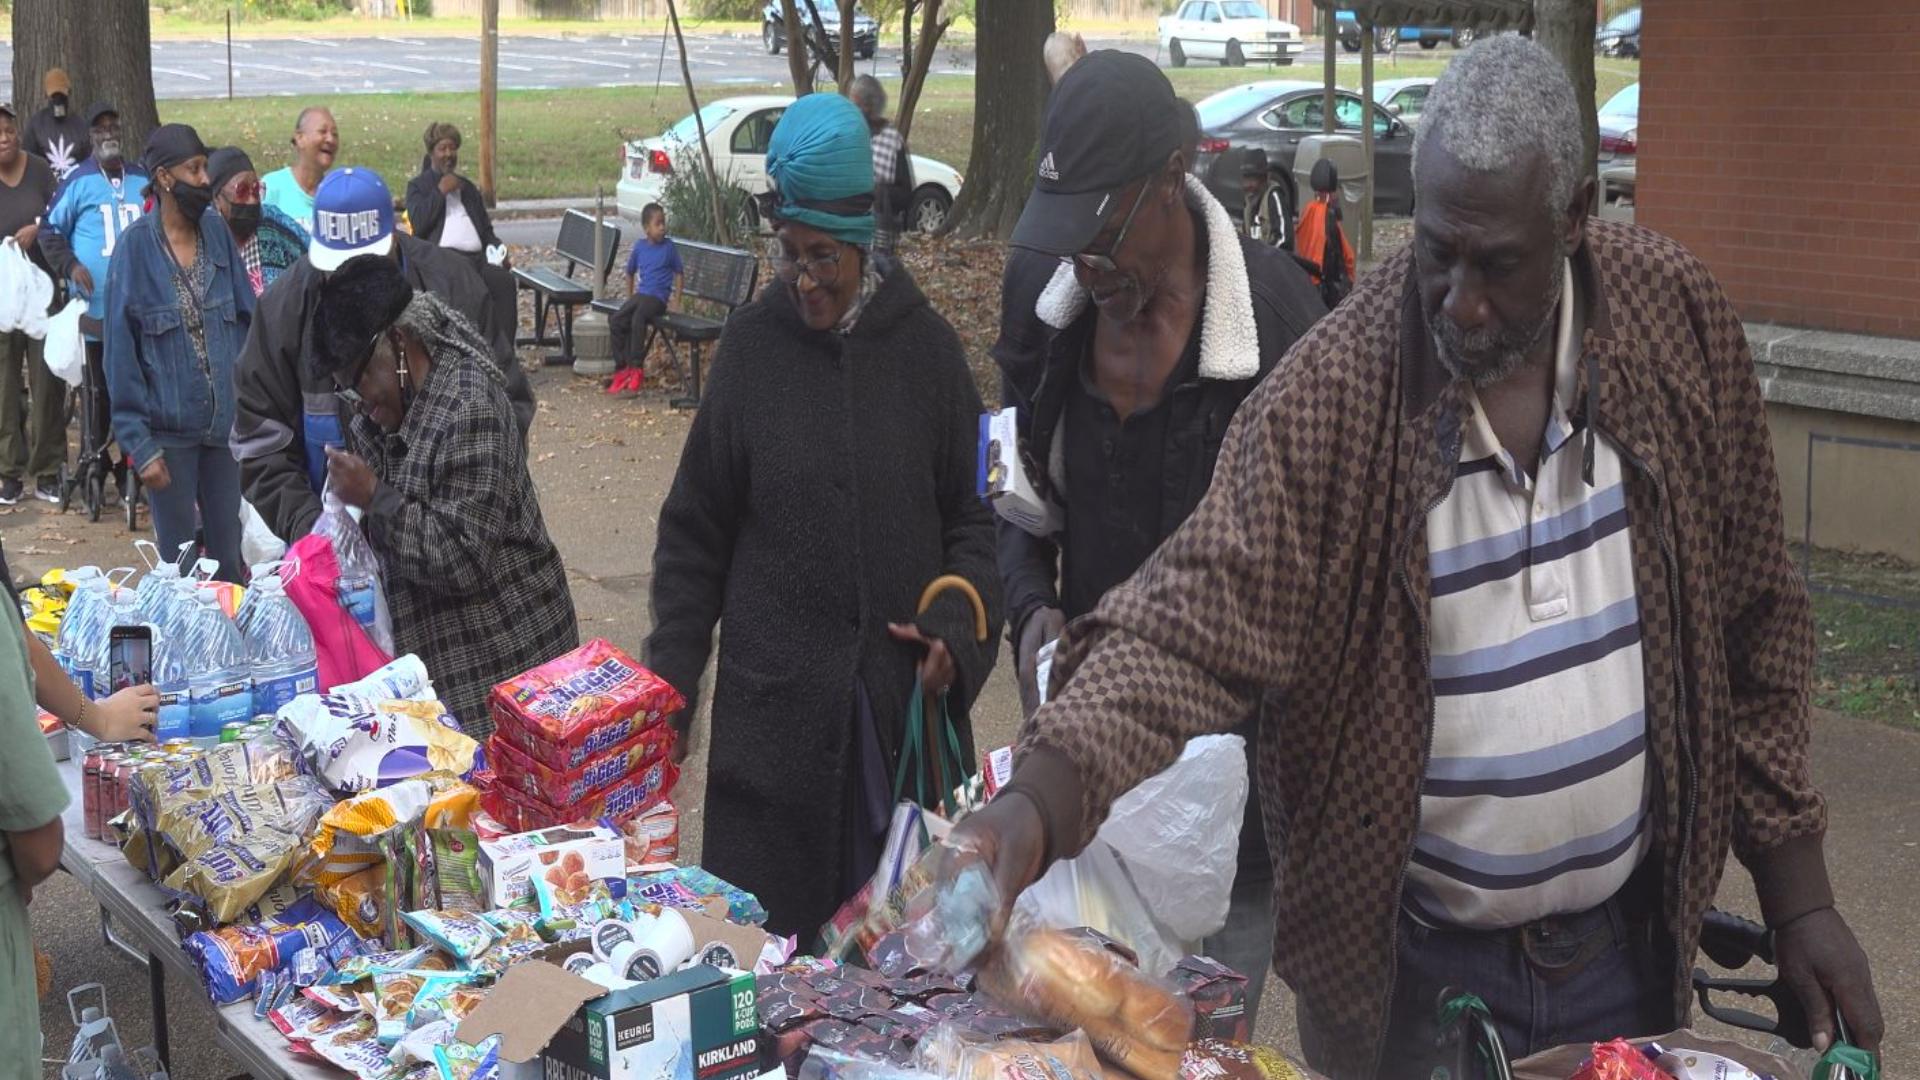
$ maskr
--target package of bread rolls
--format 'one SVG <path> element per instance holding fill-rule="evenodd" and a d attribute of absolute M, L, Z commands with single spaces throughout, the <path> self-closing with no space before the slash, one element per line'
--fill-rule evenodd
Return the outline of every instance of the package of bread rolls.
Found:
<path fill-rule="evenodd" d="M 917 1043 L 914 1065 L 921 1071 L 946 1080 L 1032 1080 L 1037 1077 L 1052 1080 L 1104 1080 L 1104 1075 L 1089 1037 L 1079 1030 L 1066 1037 L 1051 1041 L 999 1040 L 969 1032 L 952 1023 L 937 1026 Z"/>
<path fill-rule="evenodd" d="M 1005 1007 L 1064 1030 L 1083 1029 L 1102 1059 L 1144 1080 L 1179 1080 L 1181 1057 L 1194 1033 L 1193 1005 L 1172 985 L 1150 976 L 1093 940 L 1060 931 L 1027 926 L 1013 927 L 979 970 L 978 987 Z"/>

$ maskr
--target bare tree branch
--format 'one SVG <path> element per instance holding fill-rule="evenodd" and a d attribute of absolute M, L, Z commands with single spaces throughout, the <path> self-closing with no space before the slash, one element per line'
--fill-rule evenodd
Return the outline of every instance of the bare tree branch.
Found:
<path fill-rule="evenodd" d="M 708 181 L 715 239 L 719 244 L 726 245 L 731 243 L 731 232 L 723 210 L 719 181 L 713 162 L 699 102 L 695 92 L 675 0 L 666 0 L 673 32 L 677 43 L 683 80 L 695 122 L 703 165 Z"/>

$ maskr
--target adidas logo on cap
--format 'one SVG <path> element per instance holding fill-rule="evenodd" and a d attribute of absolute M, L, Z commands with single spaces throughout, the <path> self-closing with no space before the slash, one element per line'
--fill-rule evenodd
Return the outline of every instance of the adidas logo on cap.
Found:
<path fill-rule="evenodd" d="M 1039 164 L 1037 171 L 1040 178 L 1055 182 L 1059 181 L 1060 176 L 1054 162 L 1053 154 L 1049 151 L 1043 158 Z"/>

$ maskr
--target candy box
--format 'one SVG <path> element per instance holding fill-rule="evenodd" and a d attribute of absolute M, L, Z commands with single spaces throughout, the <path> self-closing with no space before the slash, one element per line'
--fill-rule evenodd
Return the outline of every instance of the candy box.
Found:
<path fill-rule="evenodd" d="M 620 833 L 602 825 L 563 826 L 480 841 L 479 870 L 493 907 L 527 906 L 533 904 L 533 876 L 560 875 L 559 885 L 575 880 L 625 879 L 625 846 Z"/>
<path fill-rule="evenodd" d="M 563 770 L 577 769 L 592 758 L 618 746 L 684 707 L 684 700 L 674 688 L 604 639 L 594 639 L 577 649 L 495 687 L 488 702 L 499 733 L 529 756 Z"/>
<path fill-rule="evenodd" d="M 1240 1043 L 1250 1042 L 1252 1033 L 1246 1012 L 1247 977 L 1222 964 L 1204 957 L 1188 956 L 1179 961 L 1167 978 L 1193 1002 L 1196 1015 L 1196 1039 L 1217 1039 Z"/>
<path fill-rule="evenodd" d="M 556 807 L 567 808 L 579 804 L 667 757 L 675 735 L 668 725 L 657 725 L 639 732 L 624 743 L 586 761 L 576 768 L 560 769 L 531 756 L 515 742 L 496 734 L 488 744 L 488 755 L 498 784 L 505 784 L 530 797 Z"/>

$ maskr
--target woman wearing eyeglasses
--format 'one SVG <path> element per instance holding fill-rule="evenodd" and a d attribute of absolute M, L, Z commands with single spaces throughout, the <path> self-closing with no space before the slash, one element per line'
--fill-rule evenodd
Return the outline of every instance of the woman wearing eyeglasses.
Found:
<path fill-rule="evenodd" d="M 213 192 L 207 170 L 208 151 L 192 127 L 169 123 L 152 132 L 141 160 L 158 209 L 125 228 L 105 279 L 104 359 L 115 439 L 131 458 L 147 491 L 157 542 L 163 551 L 176 551 L 203 530 L 206 555 L 218 561 L 221 579 L 241 583 L 239 468 L 228 446 L 235 415 L 234 365 L 247 336 L 256 300 L 227 224 L 212 207 Z"/>
<path fill-rule="evenodd" d="M 257 297 L 306 252 L 307 233 L 279 208 L 262 203 L 265 188 L 248 155 L 238 147 L 222 147 L 209 155 L 208 168 L 215 206 L 228 223 L 246 270 L 251 288 Z"/>
<path fill-rule="evenodd" d="M 544 524 L 503 376 L 478 329 L 437 295 L 412 289 L 395 259 L 365 254 L 347 261 L 319 286 L 309 359 L 315 383 L 331 386 L 350 418 L 347 449 L 328 450 L 328 482 L 343 501 L 364 511 L 363 527 L 381 565 L 398 651 L 421 656 L 449 710 L 476 739 L 492 732 L 484 699 L 494 685 L 577 647 L 578 629 L 565 571 Z"/>
<path fill-rule="evenodd" d="M 658 526 L 647 662 L 691 702 L 675 720 L 682 755 L 717 623 L 720 641 L 713 694 L 705 853 L 708 868 L 762 897 L 778 933 L 812 935 L 873 872 L 889 818 L 907 734 L 903 723 L 916 681 L 947 707 L 964 760 L 972 761 L 970 707 L 993 666 L 1000 615 L 992 517 L 975 492 L 976 435 L 981 404 L 958 338 L 898 263 L 871 255 L 873 180 L 868 128 L 858 109 L 843 97 L 815 93 L 789 107 L 772 135 L 767 161 L 778 194 L 769 207 L 777 238 L 769 254 L 777 280 L 729 320 Z M 962 577 L 983 599 L 988 625 L 982 642 L 970 602 L 958 590 L 942 593 L 925 613 L 916 612 L 923 588 L 947 573 Z"/>

